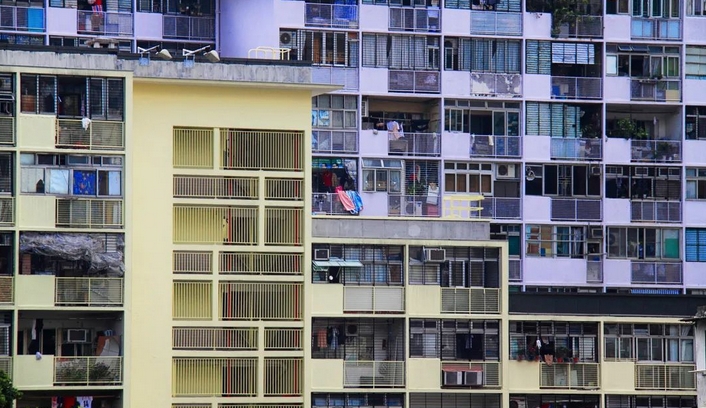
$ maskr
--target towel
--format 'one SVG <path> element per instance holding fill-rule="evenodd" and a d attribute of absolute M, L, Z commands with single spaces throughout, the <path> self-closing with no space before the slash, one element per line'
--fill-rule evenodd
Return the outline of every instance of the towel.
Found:
<path fill-rule="evenodd" d="M 354 211 L 355 209 L 355 205 L 348 195 L 343 189 L 340 185 L 338 186 L 337 186 L 335 190 L 340 202 L 343 206 L 346 211 Z"/>

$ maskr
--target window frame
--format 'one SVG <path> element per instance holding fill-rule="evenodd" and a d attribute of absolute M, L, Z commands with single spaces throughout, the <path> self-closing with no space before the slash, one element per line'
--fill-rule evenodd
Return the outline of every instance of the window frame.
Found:
<path fill-rule="evenodd" d="M 410 319 L 409 326 L 409 339 L 410 347 L 409 358 L 433 358 L 445 361 L 500 361 L 501 350 L 500 331 L 500 320 L 437 319 Z M 468 359 L 459 358 L 456 353 L 455 343 L 458 335 L 466 334 L 472 337 L 479 335 L 483 335 L 483 359 Z M 432 345 L 427 344 L 430 339 L 434 339 Z"/>
<path fill-rule="evenodd" d="M 494 192 L 495 172 L 495 166 L 491 163 L 484 163 L 453 161 L 446 161 L 444 164 L 444 189 L 443 194 L 470 194 L 487 196 L 492 197 Z M 465 178 L 465 187 L 464 191 L 459 191 L 458 186 L 459 178 Z M 474 178 L 478 187 L 478 191 L 471 191 Z M 449 183 L 449 177 L 453 177 L 455 181 L 454 183 Z M 449 190 L 450 184 L 454 186 L 453 191 Z M 487 180 L 487 185 L 483 182 Z"/>
<path fill-rule="evenodd" d="M 686 173 L 686 184 L 685 199 L 691 201 L 706 201 L 706 167 L 687 167 L 685 171 Z"/>
<path fill-rule="evenodd" d="M 405 182 L 404 175 L 404 160 L 382 159 L 364 159 L 361 167 L 363 180 L 362 191 L 376 193 L 378 192 L 396 194 L 402 194 Z M 392 180 L 396 177 L 398 181 L 398 188 L 395 188 Z M 381 179 L 386 177 L 386 180 Z M 379 183 L 386 183 L 383 185 Z"/>
<path fill-rule="evenodd" d="M 312 128 L 319 130 L 337 129 L 350 130 L 356 130 L 358 127 L 358 100 L 357 96 L 353 95 L 326 94 L 312 97 Z M 341 98 L 343 108 L 338 108 L 333 107 L 334 103 L 334 98 Z M 334 114 L 340 114 L 342 126 L 335 126 L 334 119 Z M 351 108 L 350 101 L 354 101 L 354 108 Z M 328 125 L 323 121 L 328 120 Z M 324 102 L 327 98 L 329 102 Z M 326 111 L 325 115 L 321 114 Z"/>
<path fill-rule="evenodd" d="M 606 361 L 622 361 L 626 360 L 640 362 L 681 363 L 695 363 L 694 348 L 695 344 L 694 327 L 689 324 L 661 324 L 611 323 L 604 323 L 604 351 L 603 356 Z M 608 342 L 622 345 L 623 339 L 630 343 L 629 349 L 621 349 L 619 354 L 610 356 L 606 354 L 611 350 L 619 351 L 616 349 L 607 347 Z M 675 361 L 670 356 L 674 343 L 676 340 L 678 357 Z M 675 329 L 678 334 L 673 334 L 671 329 Z M 687 358 L 688 354 L 689 349 L 691 358 Z M 623 352 L 628 355 L 623 357 Z"/>
<path fill-rule="evenodd" d="M 684 244 L 685 250 L 685 262 L 706 262 L 706 228 L 691 228 L 687 227 L 685 230 Z M 695 241 L 690 243 L 690 235 L 694 235 Z"/>
<path fill-rule="evenodd" d="M 606 232 L 606 259 L 613 259 L 648 260 L 661 261 L 681 261 L 682 245 L 681 229 L 677 228 L 647 227 L 622 227 L 608 226 Z M 671 237 L 676 231 L 676 236 L 678 247 L 678 253 L 676 257 L 668 257 L 665 255 L 667 243 L 666 240 L 673 239 L 664 232 L 668 232 Z M 644 248 L 650 245 L 654 245 L 654 256 L 649 256 Z M 610 244 L 612 240 L 616 240 L 621 241 L 616 245 Z M 653 242 L 647 242 L 649 238 Z"/>

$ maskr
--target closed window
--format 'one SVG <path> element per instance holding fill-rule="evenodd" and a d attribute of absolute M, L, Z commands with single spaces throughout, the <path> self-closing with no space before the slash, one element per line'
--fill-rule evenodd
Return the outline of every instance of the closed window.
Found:
<path fill-rule="evenodd" d="M 608 258 L 615 258 L 644 259 L 659 259 L 676 260 L 680 259 L 680 230 L 672 228 L 639 228 L 617 227 L 608 227 L 607 233 L 608 241 Z"/>
<path fill-rule="evenodd" d="M 687 262 L 706 262 L 706 229 L 702 228 L 686 228 L 685 237 L 685 257 Z"/>
<path fill-rule="evenodd" d="M 686 168 L 686 200 L 706 200 L 706 168 Z"/>

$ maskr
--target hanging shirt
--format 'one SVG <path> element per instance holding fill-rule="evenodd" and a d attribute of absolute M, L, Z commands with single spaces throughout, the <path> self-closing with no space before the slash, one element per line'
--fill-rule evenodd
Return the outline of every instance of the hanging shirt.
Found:
<path fill-rule="evenodd" d="M 91 396 L 80 396 L 82 397 L 77 397 L 76 399 L 78 403 L 81 408 L 90 408 L 92 407 L 92 403 L 93 397 Z"/>

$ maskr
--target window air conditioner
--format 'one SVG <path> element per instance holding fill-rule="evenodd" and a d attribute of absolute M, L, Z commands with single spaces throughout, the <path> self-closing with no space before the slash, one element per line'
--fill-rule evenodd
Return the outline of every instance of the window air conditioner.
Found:
<path fill-rule="evenodd" d="M 469 371 L 464 373 L 463 380 L 463 385 L 468 386 L 483 386 L 483 375 L 482 371 Z"/>
<path fill-rule="evenodd" d="M 595 165 L 591 166 L 591 175 L 598 176 L 602 175 L 601 174 L 601 169 L 600 165 Z"/>
<path fill-rule="evenodd" d="M 516 178 L 516 164 L 501 164 L 496 166 L 496 179 L 512 179 Z"/>
<path fill-rule="evenodd" d="M 288 31 L 280 33 L 280 47 L 285 48 L 296 49 L 297 39 L 297 31 Z"/>
<path fill-rule="evenodd" d="M 602 239 L 603 237 L 603 231 L 602 227 L 591 227 L 590 230 L 590 238 L 593 239 Z"/>
<path fill-rule="evenodd" d="M 317 261 L 328 261 L 330 258 L 330 250 L 328 249 L 315 249 L 314 252 L 314 260 Z"/>
<path fill-rule="evenodd" d="M 440 249 L 424 248 L 424 262 L 436 262 L 440 263 L 446 261 L 446 253 L 444 249 Z"/>
<path fill-rule="evenodd" d="M 89 335 L 89 331 L 86 329 L 68 329 L 67 332 L 67 337 L 66 341 L 69 343 L 86 343 L 90 342 Z"/>
<path fill-rule="evenodd" d="M 457 386 L 462 385 L 463 377 L 463 372 L 443 372 L 443 386 Z"/>

